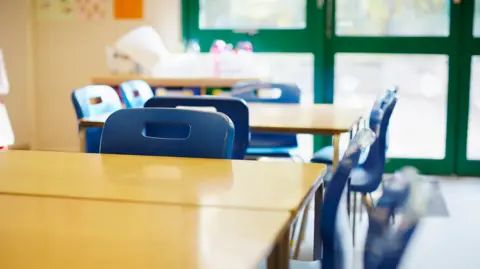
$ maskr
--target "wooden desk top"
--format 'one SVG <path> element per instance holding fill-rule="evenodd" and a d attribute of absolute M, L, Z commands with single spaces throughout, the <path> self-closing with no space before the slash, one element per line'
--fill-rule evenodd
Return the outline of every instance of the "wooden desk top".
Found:
<path fill-rule="evenodd" d="M 268 162 L 233 160 L 181 158 L 98 154 L 21 151 L 0 152 L 0 193 L 22 194 L 42 196 L 70 197 L 103 200 L 200 206 L 212 206 L 230 208 L 289 211 L 293 213 L 300 209 L 319 186 L 327 167 L 322 164 L 306 164 L 290 162 Z"/>
<path fill-rule="evenodd" d="M 244 81 L 259 81 L 259 78 L 218 78 L 214 77 L 206 78 L 156 78 L 147 76 L 133 75 L 111 75 L 107 76 L 92 77 L 92 84 L 102 84 L 112 86 L 118 86 L 122 83 L 131 80 L 136 80 L 138 79 L 143 80 L 151 86 L 158 87 L 200 87 L 204 88 L 209 87 L 223 87 L 230 88 L 239 82 Z"/>
<path fill-rule="evenodd" d="M 338 134 L 348 132 L 353 125 L 366 113 L 362 110 L 343 108 L 339 106 L 328 104 L 302 105 L 282 104 L 271 104 L 249 103 L 250 125 L 252 131 L 263 131 L 283 133 L 302 133 L 307 134 L 330 135 Z M 103 127 L 105 121 L 110 114 L 106 114 L 82 119 L 79 122 L 80 126 L 85 128 L 90 127 Z"/>
<path fill-rule="evenodd" d="M 331 135 L 341 133 L 348 132 L 357 121 L 364 115 L 365 111 L 356 109 L 345 108 L 337 105 L 327 104 L 298 105 L 294 104 L 271 104 L 249 103 L 250 119 L 250 125 L 254 131 L 264 131 L 284 133 L 303 133 L 308 134 Z"/>
<path fill-rule="evenodd" d="M 0 221 L 1 254 L 0 269 L 31 268 L 45 269 L 56 268 L 85 269 L 117 269 L 158 268 L 181 269 L 253 269 L 269 253 L 279 234 L 288 224 L 290 217 L 287 212 L 275 212 L 157 205 L 145 204 L 105 202 L 86 200 L 6 195 L 0 195 L 0 216 L 5 221 Z"/>

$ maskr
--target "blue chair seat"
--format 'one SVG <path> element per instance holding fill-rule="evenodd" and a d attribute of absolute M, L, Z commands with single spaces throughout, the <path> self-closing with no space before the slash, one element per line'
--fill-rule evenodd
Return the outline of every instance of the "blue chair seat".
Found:
<path fill-rule="evenodd" d="M 279 147 L 281 148 L 273 147 L 249 147 L 248 149 L 247 147 L 246 155 L 255 156 L 259 156 L 280 157 L 290 157 L 294 155 L 294 151 L 298 149 L 295 147 Z"/>
<path fill-rule="evenodd" d="M 251 140 L 249 144 L 249 147 L 256 148 L 266 148 L 270 147 L 285 148 L 296 148 L 297 146 L 296 144 L 294 147 L 292 141 L 273 140 L 261 139 L 254 139 L 256 140 Z"/>
<path fill-rule="evenodd" d="M 232 89 L 231 93 L 233 97 L 241 98 L 248 103 L 274 103 L 295 104 L 299 104 L 301 91 L 296 85 L 283 84 L 279 83 L 253 82 L 246 83 L 242 82 L 235 85 Z M 252 132 L 249 147 L 247 150 L 246 155 L 256 156 L 277 157 L 292 157 L 292 150 L 298 147 L 298 141 L 295 134 L 282 134 L 258 132 Z M 263 90 L 268 90 L 270 89 L 278 89 L 281 93 L 278 98 L 268 98 L 258 96 L 258 91 Z"/>
<path fill-rule="evenodd" d="M 312 163 L 322 163 L 330 165 L 334 164 L 333 163 L 333 146 L 326 146 L 321 149 L 315 153 L 311 160 Z M 364 151 L 363 151 L 360 157 L 360 159 L 359 163 L 363 163 L 366 159 L 368 155 L 369 150 L 368 149 Z M 343 156 L 345 153 L 345 149 L 340 149 L 339 156 Z"/>
<path fill-rule="evenodd" d="M 352 170 L 351 177 L 350 190 L 354 192 L 365 193 L 369 193 L 374 191 L 378 188 L 378 184 L 371 182 L 378 182 L 382 179 L 375 180 L 375 178 L 379 176 L 381 177 L 383 173 L 379 172 L 365 169 L 362 167 L 357 167 Z"/>
<path fill-rule="evenodd" d="M 321 148 L 319 151 L 315 152 L 313 158 L 312 156 L 311 162 L 316 163 L 332 164 L 333 162 L 333 146 L 328 146 Z M 343 156 L 343 153 L 345 152 L 340 152 L 340 156 Z"/>
<path fill-rule="evenodd" d="M 294 269 L 321 269 L 322 267 L 322 265 L 320 261 L 319 260 L 313 261 L 306 261 L 294 260 L 290 260 L 289 263 L 289 268 Z M 262 261 L 262 262 L 258 268 L 259 269 L 265 269 L 267 268 L 266 263 L 266 261 Z"/>

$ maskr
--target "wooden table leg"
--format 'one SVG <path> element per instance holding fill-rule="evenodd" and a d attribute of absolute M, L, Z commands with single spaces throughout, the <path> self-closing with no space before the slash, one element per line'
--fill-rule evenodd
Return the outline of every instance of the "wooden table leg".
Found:
<path fill-rule="evenodd" d="M 79 127 L 79 134 L 80 148 L 80 152 L 86 153 L 86 128 Z"/>
<path fill-rule="evenodd" d="M 290 224 L 283 232 L 278 239 L 273 249 L 268 257 L 267 262 L 267 269 L 289 269 L 290 249 Z"/>
<path fill-rule="evenodd" d="M 340 148 L 339 150 L 340 144 L 340 133 L 339 135 L 338 133 L 333 135 L 333 156 L 332 165 L 332 169 L 333 173 L 335 171 L 339 161 L 340 156 Z"/>

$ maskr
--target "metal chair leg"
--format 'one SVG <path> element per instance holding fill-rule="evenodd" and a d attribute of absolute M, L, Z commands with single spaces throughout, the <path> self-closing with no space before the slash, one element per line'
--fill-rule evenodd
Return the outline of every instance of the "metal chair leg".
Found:
<path fill-rule="evenodd" d="M 355 246 L 356 228 L 356 220 L 357 202 L 357 194 L 355 191 L 353 194 L 353 219 L 352 228 L 353 242 L 352 242 L 354 247 Z"/>
<path fill-rule="evenodd" d="M 362 194 L 362 202 L 365 206 L 367 210 L 368 213 L 370 214 L 373 208 L 373 199 L 371 195 L 372 194 Z"/>
<path fill-rule="evenodd" d="M 350 186 L 351 178 L 348 179 L 347 190 L 347 213 L 350 218 L 351 212 L 351 196 L 352 194 L 350 190 Z"/>
<path fill-rule="evenodd" d="M 294 242 L 293 257 L 294 260 L 298 259 L 298 257 L 300 250 L 301 244 L 305 236 L 305 232 L 308 220 L 308 216 L 310 204 L 309 202 L 305 208 L 304 207 L 303 213 L 300 220 L 300 217 L 299 219 L 300 223 L 297 221 L 296 225 L 300 225 L 298 235 L 298 237 L 294 239 L 296 242 L 295 244 Z"/>
<path fill-rule="evenodd" d="M 392 224 L 395 224 L 395 210 L 392 210 L 392 214 L 391 218 L 392 220 Z"/>
<path fill-rule="evenodd" d="M 363 212 L 364 208 L 363 204 L 360 204 L 359 213 L 359 220 L 361 224 L 363 220 Z"/>

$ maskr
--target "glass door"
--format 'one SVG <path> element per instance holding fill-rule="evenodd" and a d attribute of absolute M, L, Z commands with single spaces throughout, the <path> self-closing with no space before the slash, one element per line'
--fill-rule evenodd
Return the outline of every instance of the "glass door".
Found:
<path fill-rule="evenodd" d="M 315 36 L 309 34 L 318 19 L 316 6 L 316 0 L 189 0 L 182 0 L 183 37 L 198 39 L 203 52 L 208 50 L 215 39 L 221 39 L 233 44 L 247 40 L 253 43 L 255 51 L 262 52 L 313 52 Z"/>
<path fill-rule="evenodd" d="M 460 77 L 459 92 L 460 92 L 458 130 L 459 134 L 458 145 L 458 164 L 457 169 L 459 175 L 480 175 L 480 0 L 462 0 L 462 13 L 463 17 L 461 30 L 462 36 L 461 45 L 458 49 L 460 54 L 460 66 L 459 73 Z"/>
<path fill-rule="evenodd" d="M 256 53 L 249 58 L 251 61 L 248 69 L 251 73 L 253 69 L 261 69 L 261 78 L 275 82 L 281 82 L 296 83 L 302 90 L 301 103 L 323 102 L 324 97 L 322 76 L 323 72 L 324 30 L 324 19 L 320 0 L 182 0 L 182 15 L 183 35 L 185 40 L 198 39 L 202 52 L 208 52 L 214 40 L 219 39 L 223 40 L 234 45 L 240 41 L 250 41 Z M 313 138 L 309 135 L 300 135 L 299 140 L 300 151 L 304 157 L 309 158 L 313 150 Z M 252 75 L 243 75 L 236 71 L 233 61 L 229 75 L 244 77 L 252 77 Z"/>
<path fill-rule="evenodd" d="M 389 130 L 390 142 L 388 156 L 387 170 L 394 170 L 405 165 L 413 165 L 424 173 L 449 174 L 454 172 L 456 129 L 455 125 L 458 77 L 456 71 L 459 65 L 458 58 L 458 50 L 459 6 L 448 0 L 326 0 L 327 33 L 332 33 L 326 36 L 326 68 L 331 67 L 334 73 L 325 78 L 327 100 L 341 105 L 358 107 L 368 110 L 377 96 L 388 87 L 396 85 L 399 89 L 399 101 L 392 117 Z"/>

